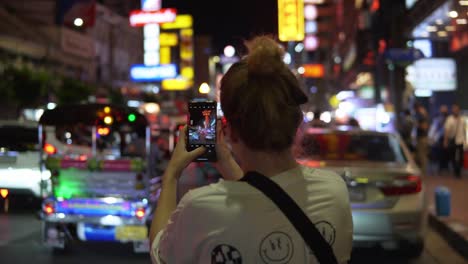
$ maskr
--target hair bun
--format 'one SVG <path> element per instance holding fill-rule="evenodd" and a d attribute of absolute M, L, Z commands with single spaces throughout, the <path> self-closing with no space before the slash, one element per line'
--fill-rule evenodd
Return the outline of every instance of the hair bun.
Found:
<path fill-rule="evenodd" d="M 248 70 L 249 74 L 260 75 L 268 75 L 273 74 L 281 70 L 284 65 L 283 59 L 284 53 L 284 49 L 275 41 L 271 38 L 266 36 L 260 36 L 262 37 L 257 37 L 250 42 L 245 45 L 248 47 L 249 53 L 247 57 L 247 62 Z"/>

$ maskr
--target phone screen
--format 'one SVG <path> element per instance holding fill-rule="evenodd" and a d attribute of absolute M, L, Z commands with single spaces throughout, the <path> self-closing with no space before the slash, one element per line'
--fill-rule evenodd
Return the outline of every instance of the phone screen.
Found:
<path fill-rule="evenodd" d="M 216 101 L 209 101 L 195 102 L 191 101 L 188 106 L 189 111 L 187 135 L 187 150 L 190 151 L 204 145 L 204 147 L 208 150 L 202 155 L 195 161 L 216 161 L 216 154 L 215 150 L 216 138 L 217 105 Z"/>

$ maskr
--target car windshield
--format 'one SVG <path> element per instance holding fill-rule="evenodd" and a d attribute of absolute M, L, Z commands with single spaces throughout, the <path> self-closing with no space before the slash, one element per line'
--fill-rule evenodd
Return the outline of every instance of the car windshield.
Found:
<path fill-rule="evenodd" d="M 0 147 L 10 151 L 17 151 L 21 152 L 33 150 L 38 150 L 38 132 L 37 128 L 31 127 L 26 127 L 14 125 L 10 125 L 6 126 L 0 126 Z"/>
<path fill-rule="evenodd" d="M 390 162 L 403 163 L 407 161 L 403 153 L 397 138 L 389 134 L 365 134 L 353 133 L 337 132 L 335 133 L 321 133 L 305 134 L 300 141 L 297 151 L 298 158 L 318 160 L 356 161 Z"/>

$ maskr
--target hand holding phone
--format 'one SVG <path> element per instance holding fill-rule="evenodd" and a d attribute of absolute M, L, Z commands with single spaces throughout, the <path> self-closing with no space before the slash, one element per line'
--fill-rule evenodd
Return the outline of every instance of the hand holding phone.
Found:
<path fill-rule="evenodd" d="M 187 151 L 191 151 L 199 147 L 203 146 L 206 148 L 206 152 L 193 161 L 199 162 L 214 162 L 217 160 L 216 155 L 216 143 L 217 109 L 217 103 L 214 101 L 190 101 L 188 105 L 189 114 L 187 124 L 188 128 L 186 138 L 187 136 L 186 145 Z"/>

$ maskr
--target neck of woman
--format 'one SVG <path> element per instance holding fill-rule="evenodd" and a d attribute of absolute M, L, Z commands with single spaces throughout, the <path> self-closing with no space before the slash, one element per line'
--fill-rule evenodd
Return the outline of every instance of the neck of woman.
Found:
<path fill-rule="evenodd" d="M 251 151 L 253 150 L 244 151 L 239 159 L 243 172 L 252 171 L 256 171 L 268 177 L 271 177 L 283 172 L 294 168 L 299 166 L 292 154 L 291 149 L 287 149 L 280 152 L 273 152 Z"/>

